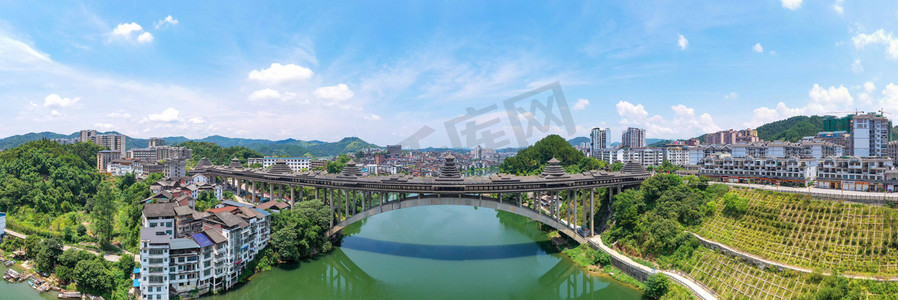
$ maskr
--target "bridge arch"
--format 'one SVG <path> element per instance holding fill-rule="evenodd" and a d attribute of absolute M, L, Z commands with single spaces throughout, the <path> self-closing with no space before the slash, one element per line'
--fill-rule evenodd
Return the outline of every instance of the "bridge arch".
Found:
<path fill-rule="evenodd" d="M 515 203 L 505 202 L 501 202 L 496 198 L 472 196 L 473 195 L 460 195 L 456 197 L 451 197 L 435 195 L 423 195 L 419 197 L 410 197 L 383 203 L 383 204 L 354 214 L 336 224 L 326 232 L 328 237 L 332 237 L 341 232 L 343 228 L 369 217 L 392 211 L 412 207 L 435 206 L 462 206 L 481 207 L 504 211 L 529 218 L 552 227 L 561 233 L 573 239 L 582 244 L 589 242 L 586 238 L 577 233 L 573 227 L 570 227 L 561 221 L 553 219 L 552 216 L 545 214 L 524 206 L 519 206 Z"/>

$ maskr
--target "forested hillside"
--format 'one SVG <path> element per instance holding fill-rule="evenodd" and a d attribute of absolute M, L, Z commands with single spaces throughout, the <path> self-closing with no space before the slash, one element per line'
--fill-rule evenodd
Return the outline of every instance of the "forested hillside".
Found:
<path fill-rule="evenodd" d="M 557 135 L 550 135 L 535 143 L 533 146 L 522 149 L 514 156 L 506 158 L 500 166 L 501 173 L 524 175 L 528 175 L 539 174 L 543 169 L 549 160 L 553 157 L 561 161 L 561 165 L 565 167 L 565 171 L 572 173 L 603 168 L 605 167 L 605 163 L 593 158 L 587 158 L 583 153 L 571 146 L 569 142 Z"/>

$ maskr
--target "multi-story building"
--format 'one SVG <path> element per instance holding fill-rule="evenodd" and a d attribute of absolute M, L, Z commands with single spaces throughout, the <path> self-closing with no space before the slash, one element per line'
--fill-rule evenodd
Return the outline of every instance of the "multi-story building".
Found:
<path fill-rule="evenodd" d="M 400 145 L 387 145 L 387 149 L 388 155 L 392 156 L 390 157 L 395 157 L 399 156 L 402 152 L 402 146 Z"/>
<path fill-rule="evenodd" d="M 887 147 L 891 132 L 891 122 L 885 117 L 879 114 L 871 113 L 866 114 L 856 114 L 851 121 L 851 141 L 852 155 L 860 157 L 883 157 L 887 156 Z"/>
<path fill-rule="evenodd" d="M 127 174 L 134 174 L 135 176 L 139 176 L 143 175 L 143 166 L 138 160 L 130 159 L 116 159 L 111 162 L 107 164 L 106 172 L 112 175 L 121 176 Z"/>
<path fill-rule="evenodd" d="M 140 275 L 139 282 L 141 299 L 161 299 L 165 300 L 169 299 L 169 285 L 170 272 L 169 268 L 170 260 L 169 256 L 171 236 L 164 227 L 148 227 L 144 226 L 141 230 L 140 237 Z"/>
<path fill-rule="evenodd" d="M 590 137 L 590 152 L 593 157 L 595 157 L 593 153 L 597 153 L 599 149 L 605 149 L 609 147 L 608 142 L 610 135 L 610 129 L 608 128 L 603 129 L 596 127 L 591 130 Z"/>
<path fill-rule="evenodd" d="M 298 172 L 311 169 L 311 159 L 304 157 L 265 157 L 263 158 L 248 158 L 248 164 L 261 164 L 264 168 L 268 168 L 273 165 L 279 161 L 285 162 L 290 169 L 295 172 Z"/>
<path fill-rule="evenodd" d="M 646 143 L 645 130 L 640 128 L 636 128 L 630 127 L 626 131 L 622 133 L 622 139 L 621 146 L 631 148 L 642 148 L 646 147 Z"/>
<path fill-rule="evenodd" d="M 155 146 L 147 148 L 138 148 L 127 151 L 127 157 L 150 161 L 163 160 L 174 158 L 190 159 L 192 156 L 192 149 L 184 147 L 160 146 Z"/>
<path fill-rule="evenodd" d="M 166 178 L 177 177 L 182 177 L 186 176 L 187 169 L 187 163 L 185 159 L 179 158 L 171 158 L 166 160 L 162 163 L 163 169 L 163 173 Z"/>
<path fill-rule="evenodd" d="M 94 130 L 81 130 L 79 134 L 78 142 L 85 142 L 92 141 L 92 137 L 96 136 L 98 131 Z"/>
<path fill-rule="evenodd" d="M 718 153 L 713 155 L 706 156 L 699 165 L 699 170 L 698 174 L 721 181 L 732 182 L 757 183 L 798 186 L 806 186 L 814 180 L 818 163 L 817 159 L 803 159 L 794 157 L 784 158 L 769 157 L 765 158 L 745 157 L 735 157 L 726 153 Z"/>
<path fill-rule="evenodd" d="M 748 129 L 736 131 L 736 130 L 731 129 L 729 130 L 721 131 L 710 133 L 705 136 L 705 144 L 714 145 L 736 144 L 751 143 L 760 141 L 756 130 L 752 129 Z"/>
<path fill-rule="evenodd" d="M 684 146 L 680 145 L 670 145 L 662 148 L 664 161 L 665 160 L 672 164 L 682 166 L 689 165 L 689 155 L 688 148 Z"/>
<path fill-rule="evenodd" d="M 49 139 L 52 141 L 59 144 L 66 145 L 72 144 L 74 143 L 72 139 L 62 138 L 55 138 L 53 139 Z"/>
<path fill-rule="evenodd" d="M 235 206 L 221 205 L 217 208 L 202 212 L 198 212 L 188 205 L 182 205 L 177 202 L 147 203 L 143 212 L 140 250 L 141 254 L 141 270 L 139 280 L 141 299 L 169 299 L 169 297 L 182 297 L 202 295 L 212 290 L 221 290 L 229 288 L 237 283 L 240 273 L 244 271 L 248 262 L 253 260 L 268 244 L 270 239 L 270 214 L 262 209 L 239 203 Z"/>
<path fill-rule="evenodd" d="M 116 134 L 104 134 L 102 135 L 95 135 L 91 137 L 91 141 L 100 146 L 111 150 L 119 152 L 121 157 L 124 157 L 126 153 L 126 138 L 124 135 Z"/>
<path fill-rule="evenodd" d="M 97 152 L 97 169 L 101 172 L 107 172 L 108 165 L 115 160 L 121 158 L 121 152 L 112 150 L 102 150 Z"/>
<path fill-rule="evenodd" d="M 892 169 L 894 165 L 891 159 L 885 158 L 846 156 L 841 157 L 828 157 L 822 160 L 817 173 L 817 187 L 826 188 L 860 191 L 883 191 L 886 178 L 886 172 Z"/>
<path fill-rule="evenodd" d="M 892 158 L 893 162 L 894 165 L 898 165 L 898 140 L 894 141 L 890 141 L 888 144 L 887 149 L 888 157 Z"/>
<path fill-rule="evenodd" d="M 150 137 L 148 141 L 148 147 L 155 147 L 164 146 L 166 145 L 165 140 L 159 137 Z"/>
<path fill-rule="evenodd" d="M 817 133 L 813 138 L 814 140 L 818 140 L 831 143 L 842 146 L 845 151 L 845 155 L 852 155 L 850 146 L 851 142 L 851 134 L 846 131 L 826 131 Z"/>

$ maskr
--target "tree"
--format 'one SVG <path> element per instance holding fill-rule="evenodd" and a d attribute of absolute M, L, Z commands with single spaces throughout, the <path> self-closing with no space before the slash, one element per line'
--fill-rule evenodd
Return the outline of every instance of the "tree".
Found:
<path fill-rule="evenodd" d="M 669 284 L 669 279 L 664 274 L 660 273 L 657 273 L 650 275 L 644 283 L 645 285 L 645 295 L 653 299 L 659 299 L 667 293 Z"/>
<path fill-rule="evenodd" d="M 76 265 L 74 273 L 76 282 L 77 282 L 80 290 L 87 292 L 97 294 L 106 294 L 111 290 L 113 278 L 109 274 L 107 269 L 100 260 L 95 257 L 92 259 L 79 261 Z"/>
<path fill-rule="evenodd" d="M 276 249 L 276 253 L 281 260 L 291 262 L 298 260 L 300 257 L 298 250 L 297 230 L 292 227 L 285 227 L 280 229 L 271 236 L 271 242 L 273 249 Z"/>
<path fill-rule="evenodd" d="M 31 258 L 36 257 L 40 249 L 40 245 L 41 239 L 35 235 L 28 235 L 25 240 L 24 245 L 26 257 Z"/>
<path fill-rule="evenodd" d="M 130 187 L 133 184 L 137 182 L 135 175 L 132 173 L 126 173 L 126 174 L 120 177 L 117 185 L 118 189 L 123 191 Z"/>
<path fill-rule="evenodd" d="M 113 192 L 111 188 L 104 184 L 100 184 L 95 200 L 91 215 L 93 220 L 92 225 L 92 230 L 97 236 L 100 243 L 101 247 L 109 247 L 113 234 L 113 223 L 115 215 L 115 206 Z"/>
<path fill-rule="evenodd" d="M 349 162 L 350 158 L 347 154 L 342 154 L 334 161 L 330 161 L 326 163 L 326 170 L 328 173 L 335 174 L 341 173 L 347 162 Z"/>
<path fill-rule="evenodd" d="M 623 169 L 624 165 L 624 163 L 620 162 L 615 162 L 615 163 L 611 165 L 610 170 L 615 172 L 620 171 Z"/>
<path fill-rule="evenodd" d="M 62 244 L 55 238 L 48 238 L 40 242 L 38 247 L 39 249 L 35 259 L 36 265 L 39 270 L 46 272 L 52 272 L 54 269 L 58 258 L 62 253 Z"/>
<path fill-rule="evenodd" d="M 537 142 L 533 145 L 521 150 L 514 156 L 506 158 L 500 166 L 500 171 L 509 174 L 524 175 L 535 174 L 545 166 L 550 159 L 555 158 L 561 161 L 561 166 L 566 167 L 579 164 L 584 157 L 582 152 L 576 149 L 565 140 L 557 135 L 549 135 Z M 583 164 L 589 164 L 588 162 Z"/>

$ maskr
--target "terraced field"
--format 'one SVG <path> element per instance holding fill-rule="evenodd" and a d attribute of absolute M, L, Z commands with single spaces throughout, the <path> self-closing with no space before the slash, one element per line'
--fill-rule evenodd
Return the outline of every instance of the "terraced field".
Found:
<path fill-rule="evenodd" d="M 792 272 L 778 272 L 761 269 L 737 259 L 706 248 L 700 248 L 695 251 L 685 267 L 687 274 L 702 283 L 716 292 L 720 299 L 813 299 L 821 295 L 814 295 L 825 288 L 821 280 L 815 281 L 810 278 L 814 275 L 804 273 Z M 856 298 L 865 299 L 898 299 L 898 285 L 888 282 L 875 282 L 867 280 L 852 280 L 850 285 L 857 288 Z M 837 295 L 842 298 L 849 295 Z"/>
<path fill-rule="evenodd" d="M 794 299 L 801 295 L 815 292 L 818 286 L 806 284 L 803 278 L 799 275 L 787 276 L 783 274 L 766 271 L 706 248 L 701 248 L 694 253 L 687 267 L 689 275 L 715 291 L 721 299 Z"/>
<path fill-rule="evenodd" d="M 873 276 L 898 277 L 898 210 L 889 208 L 815 200 L 807 196 L 754 190 L 735 189 L 736 194 L 749 199 L 746 214 L 736 218 L 722 214 L 722 204 L 716 214 L 704 222 L 696 231 L 701 236 L 767 259 L 804 268 Z"/>

